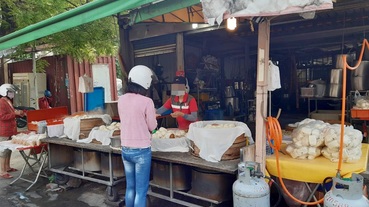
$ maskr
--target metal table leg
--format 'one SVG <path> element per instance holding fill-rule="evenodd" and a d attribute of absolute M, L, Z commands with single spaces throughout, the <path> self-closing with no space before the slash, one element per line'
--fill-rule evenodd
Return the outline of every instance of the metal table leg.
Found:
<path fill-rule="evenodd" d="M 25 152 L 26 149 L 18 150 L 25 161 L 25 162 L 24 166 L 23 166 L 19 176 L 10 183 L 10 185 L 14 184 L 16 181 L 21 180 L 31 183 L 31 185 L 24 191 L 28 191 L 38 180 L 40 176 L 47 177 L 47 175 L 45 171 L 44 170 L 45 164 L 48 157 L 48 152 L 46 148 L 46 144 L 45 146 L 42 146 L 41 151 L 40 153 L 36 153 L 34 148 L 30 148 L 29 150 L 28 156 Z M 27 166 L 32 172 L 32 173 L 36 174 L 36 176 L 34 180 L 30 180 L 24 177 Z M 35 165 L 38 165 L 38 168 L 37 173 L 35 169 L 34 169 Z M 35 161 L 33 162 L 35 163 L 30 163 L 31 160 Z M 41 175 L 41 172 L 43 172 L 43 175 Z"/>
<path fill-rule="evenodd" d="M 315 194 L 315 193 L 319 187 L 320 185 L 321 184 L 316 184 L 314 188 L 315 189 L 311 189 L 308 183 L 304 182 L 305 185 L 308 189 L 310 193 L 309 198 L 308 196 L 307 202 L 311 202 L 310 201 L 313 197 L 314 201 L 317 201 L 317 199 L 314 194 Z M 319 207 L 321 207 L 321 205 L 319 204 L 316 205 Z M 308 206 L 306 205 L 304 205 L 304 207 Z"/>

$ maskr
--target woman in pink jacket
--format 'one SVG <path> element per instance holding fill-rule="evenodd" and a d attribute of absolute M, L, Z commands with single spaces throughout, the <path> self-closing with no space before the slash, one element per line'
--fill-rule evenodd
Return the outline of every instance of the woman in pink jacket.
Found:
<path fill-rule="evenodd" d="M 152 99 L 146 96 L 153 80 L 155 80 L 155 75 L 152 70 L 147 67 L 142 65 L 139 65 L 132 68 L 129 73 L 128 77 L 127 92 L 123 95 L 119 97 L 118 104 L 118 108 L 121 125 L 121 134 L 122 156 L 126 178 L 126 186 L 125 203 L 127 207 L 146 207 L 146 196 L 148 191 L 151 165 L 151 132 L 157 127 L 156 112 Z"/>

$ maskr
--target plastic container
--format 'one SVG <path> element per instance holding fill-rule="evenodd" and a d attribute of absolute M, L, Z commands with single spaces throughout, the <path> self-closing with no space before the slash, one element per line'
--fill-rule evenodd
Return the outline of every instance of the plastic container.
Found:
<path fill-rule="evenodd" d="M 85 93 L 84 96 L 85 101 L 84 106 L 84 110 L 86 111 L 90 111 L 98 109 L 105 109 L 105 101 L 104 88 L 102 87 L 94 87 L 94 91 L 90 93 Z"/>
<path fill-rule="evenodd" d="M 57 137 L 57 138 L 63 135 L 64 133 L 64 124 L 56 124 L 58 125 L 53 125 L 47 126 L 47 131 L 48 137 Z"/>
<path fill-rule="evenodd" d="M 351 109 L 351 116 L 352 118 L 356 118 L 364 120 L 369 120 L 369 110 L 367 109 Z"/>
<path fill-rule="evenodd" d="M 42 121 L 39 121 L 37 124 L 37 134 L 44 134 L 46 131 L 47 125 L 46 120 Z"/>

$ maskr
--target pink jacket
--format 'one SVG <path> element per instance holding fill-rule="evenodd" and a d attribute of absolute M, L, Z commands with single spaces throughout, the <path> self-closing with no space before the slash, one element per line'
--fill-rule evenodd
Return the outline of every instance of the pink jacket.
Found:
<path fill-rule="evenodd" d="M 156 112 L 153 101 L 149 98 L 138 94 L 131 93 L 127 93 L 119 97 L 118 104 L 118 109 L 121 125 L 121 145 L 126 147 L 139 148 L 146 148 L 151 146 L 151 132 L 157 127 Z"/>

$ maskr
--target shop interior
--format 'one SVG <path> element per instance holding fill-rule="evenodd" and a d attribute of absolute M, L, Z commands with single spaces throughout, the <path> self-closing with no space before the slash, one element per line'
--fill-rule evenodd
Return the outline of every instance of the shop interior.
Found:
<path fill-rule="evenodd" d="M 176 68 L 176 49 L 169 46 L 176 43 L 176 35 L 170 33 L 151 37 L 142 39 L 137 34 L 144 25 L 151 31 L 161 27 L 150 20 L 134 25 L 131 37 L 135 55 L 135 63 L 148 65 L 154 68 L 161 82 L 155 86 L 158 93 L 153 97 L 158 107 L 164 102 L 170 94 L 168 85 L 174 77 L 177 70 L 184 70 L 185 74 L 189 81 L 191 94 L 198 100 L 200 120 L 222 119 L 242 121 L 252 124 L 255 120 L 255 104 L 256 82 L 258 24 L 266 19 L 260 18 L 237 18 L 237 27 L 233 30 L 229 30 L 226 25 L 211 27 L 202 27 L 183 32 L 183 47 L 184 68 Z M 283 116 L 291 117 L 287 114 L 293 114 L 297 119 L 310 118 L 339 120 L 338 112 L 341 108 L 342 88 L 342 54 L 348 55 L 348 63 L 354 66 L 360 53 L 362 43 L 368 29 L 366 25 L 367 19 L 362 2 L 355 2 L 349 6 L 343 2 L 339 2 L 333 11 L 325 10 L 316 12 L 312 18 L 304 18 L 297 14 L 278 16 L 271 19 L 270 36 L 270 62 L 279 67 L 281 87 L 269 93 L 271 102 L 268 107 L 268 112 L 275 115 L 280 108 Z M 348 70 L 347 90 L 346 94 L 350 95 L 355 91 L 365 91 L 369 88 L 364 81 L 360 81 L 365 74 Z M 358 70 L 363 71 L 369 57 L 367 51 Z M 347 107 L 348 113 L 346 118 L 349 122 L 353 120 Z M 171 25 L 170 18 L 166 18 L 166 24 Z M 287 120 L 282 124 L 286 125 L 293 120 Z M 353 106 L 353 102 L 349 100 L 348 107 Z M 184 22 L 189 28 L 191 23 Z"/>

